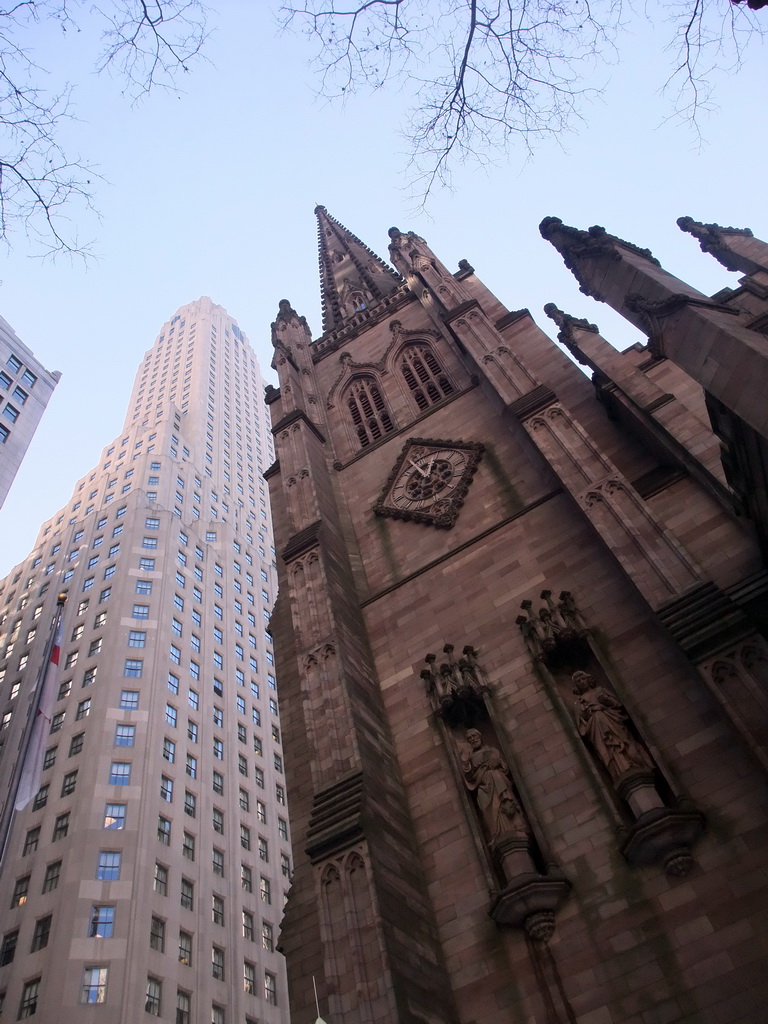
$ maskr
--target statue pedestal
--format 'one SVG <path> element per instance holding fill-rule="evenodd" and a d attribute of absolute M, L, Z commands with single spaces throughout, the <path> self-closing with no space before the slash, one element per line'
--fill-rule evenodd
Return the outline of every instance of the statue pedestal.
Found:
<path fill-rule="evenodd" d="M 512 927 L 524 927 L 529 936 L 539 942 L 548 942 L 554 930 L 555 922 L 555 911 L 569 894 L 570 884 L 563 875 L 556 873 L 546 876 L 530 871 L 510 881 L 502 891 L 494 893 L 490 914 L 497 924 Z"/>
<path fill-rule="evenodd" d="M 653 773 L 646 771 L 632 771 L 621 776 L 615 783 L 616 789 L 620 797 L 626 801 L 638 820 L 645 813 L 665 806 L 656 788 Z"/>
<path fill-rule="evenodd" d="M 621 852 L 630 864 L 644 865 L 662 863 L 668 875 L 680 877 L 688 873 L 692 864 L 691 846 L 705 828 L 705 818 L 700 812 L 660 808 L 643 813 L 630 830 L 621 847 Z"/>
<path fill-rule="evenodd" d="M 505 880 L 509 882 L 522 875 L 535 873 L 535 867 L 530 854 L 530 842 L 528 836 L 513 833 L 491 844 L 491 850 Z"/>

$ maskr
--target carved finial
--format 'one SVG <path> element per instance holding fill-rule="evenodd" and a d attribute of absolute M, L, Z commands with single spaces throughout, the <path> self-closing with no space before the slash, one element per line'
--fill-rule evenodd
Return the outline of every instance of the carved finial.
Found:
<path fill-rule="evenodd" d="M 583 355 L 576 342 L 573 331 L 576 329 L 593 333 L 599 333 L 599 329 L 596 324 L 591 323 L 584 318 L 577 318 L 560 310 L 555 303 L 547 303 L 544 307 L 545 314 L 556 323 L 560 329 L 557 336 L 559 341 L 566 347 L 583 363 Z"/>
<path fill-rule="evenodd" d="M 608 233 L 602 226 L 594 225 L 585 231 L 564 224 L 559 217 L 545 217 L 540 224 L 540 232 L 545 239 L 551 242 L 562 255 L 565 264 L 575 276 L 580 286 L 580 290 L 600 301 L 604 301 L 603 297 L 593 289 L 582 273 L 582 261 L 586 259 L 607 259 L 612 261 L 621 260 L 620 248 L 624 248 L 650 261 L 655 265 L 660 265 L 649 249 L 642 248 Z"/>
<path fill-rule="evenodd" d="M 293 321 L 297 321 L 299 325 L 304 328 L 305 333 L 309 334 L 310 330 L 305 317 L 299 315 L 293 308 L 288 299 L 283 299 L 279 301 L 279 309 L 275 321 L 271 324 L 272 342 L 276 346 L 284 340 L 278 334 L 284 334 L 286 325 Z"/>
<path fill-rule="evenodd" d="M 287 319 L 291 317 L 297 317 L 297 314 L 288 299 L 283 299 L 279 301 L 279 310 L 277 319 Z"/>
<path fill-rule="evenodd" d="M 763 269 L 748 257 L 732 249 L 727 236 L 753 237 L 753 232 L 749 229 L 743 229 L 721 226 L 715 223 L 704 223 L 687 216 L 678 218 L 677 223 L 681 230 L 691 234 L 698 240 L 702 251 L 713 256 L 729 271 L 751 274 Z"/>

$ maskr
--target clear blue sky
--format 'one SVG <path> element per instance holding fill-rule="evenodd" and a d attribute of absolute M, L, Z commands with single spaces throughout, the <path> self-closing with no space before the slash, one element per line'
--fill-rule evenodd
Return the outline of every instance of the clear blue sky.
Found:
<path fill-rule="evenodd" d="M 385 258 L 390 225 L 418 231 L 451 268 L 464 257 L 510 309 L 527 306 L 550 335 L 553 327 L 540 310 L 549 301 L 597 323 L 612 343 L 624 348 L 639 336 L 606 308 L 583 296 L 555 251 L 538 236 L 538 222 L 549 214 L 581 228 L 598 222 L 615 234 L 653 250 L 667 269 L 709 293 L 736 281 L 674 225 L 680 214 L 747 228 L 768 239 L 768 217 L 762 192 L 768 158 L 762 98 L 767 95 L 765 48 L 755 48 L 741 73 L 719 84 L 717 110 L 702 122 L 706 142 L 701 150 L 685 127 L 664 118 L 669 111 L 658 91 L 666 76 L 663 26 L 638 22 L 623 43 L 622 63 L 603 72 L 601 96 L 587 107 L 581 131 L 540 148 L 532 162 L 519 156 L 485 171 L 467 167 L 455 175 L 455 190 L 436 194 L 426 211 L 414 214 L 403 184 L 403 144 L 398 135 L 403 98 L 395 89 L 351 100 L 344 110 L 315 100 L 304 40 L 277 33 L 270 3 L 221 0 L 207 52 L 209 61 L 184 78 L 182 96 L 159 93 L 134 108 L 121 96 L 118 82 L 91 74 L 86 63 L 93 40 L 87 31 L 62 37 L 50 26 L 37 37 L 40 62 L 54 67 L 55 77 L 77 79 L 77 121 L 67 129 L 71 148 L 96 162 L 106 182 L 95 185 L 101 221 L 82 219 L 81 238 L 94 237 L 99 258 L 89 266 L 29 259 L 22 238 L 0 273 L 0 312 L 47 367 L 64 374 L 0 515 L 0 576 L 28 554 L 40 523 L 66 502 L 77 479 L 94 465 L 103 446 L 119 432 L 136 368 L 160 327 L 178 306 L 206 293 L 229 310 L 249 336 L 270 378 L 270 325 L 284 296 L 307 317 L 316 337 L 321 329 L 313 208 L 318 202 Z"/>

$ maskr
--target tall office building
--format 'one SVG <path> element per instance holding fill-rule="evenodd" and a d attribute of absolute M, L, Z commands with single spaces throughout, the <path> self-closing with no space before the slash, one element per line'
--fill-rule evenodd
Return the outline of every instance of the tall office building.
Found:
<path fill-rule="evenodd" d="M 30 350 L 17 336 L 7 321 L 0 317 L 0 508 L 4 501 L 42 416 L 61 375 L 59 371 L 50 372 L 38 361 Z"/>
<path fill-rule="evenodd" d="M 0 876 L 0 992 L 7 1018 L 130 1024 L 153 1017 L 182 1024 L 277 1024 L 288 1019 L 282 958 L 274 946 L 291 868 L 278 706 L 268 622 L 275 586 L 270 515 L 262 473 L 274 457 L 259 365 L 245 336 L 224 309 L 203 298 L 182 308 L 167 322 L 139 367 L 123 431 L 104 451 L 97 467 L 77 483 L 70 503 L 42 526 L 33 553 L 0 584 L 0 725 L 0 792 L 9 793 L 25 729 L 35 713 L 30 698 L 47 655 L 45 650 L 60 591 L 66 592 L 55 693 L 37 793 L 15 817 Z"/>

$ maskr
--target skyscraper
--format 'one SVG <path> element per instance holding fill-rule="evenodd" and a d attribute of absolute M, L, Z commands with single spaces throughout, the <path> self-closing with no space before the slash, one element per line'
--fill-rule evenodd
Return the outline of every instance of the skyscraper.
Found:
<path fill-rule="evenodd" d="M 609 1024 L 736 1024 L 765 1020 L 766 980 L 765 768 L 768 763 L 767 409 L 768 246 L 745 231 L 683 221 L 705 248 L 743 276 L 711 298 L 665 271 L 648 251 L 594 227 L 582 232 L 549 217 L 541 226 L 585 291 L 622 311 L 649 339 L 620 353 L 588 322 L 547 306 L 562 342 L 592 373 L 591 381 L 537 325 L 527 308 L 507 310 L 464 259 L 453 273 L 416 233 L 390 229 L 389 267 L 320 206 L 318 220 L 324 326 L 314 341 L 305 319 L 283 300 L 272 332 L 280 387 L 269 392 L 277 460 L 268 472 L 282 584 L 274 615 L 296 867 L 281 933 L 296 1024 L 314 1018 L 314 976 L 323 1016 L 332 1024 Z M 520 239 L 520 253 L 544 242 Z"/>
<path fill-rule="evenodd" d="M 0 317 L 0 508 L 2 506 L 40 420 L 61 375 L 58 371 L 51 372 L 45 369 L 29 349 L 17 336 L 7 321 Z"/>
<path fill-rule="evenodd" d="M 1 787 L 4 794 L 19 775 L 19 744 L 35 712 L 30 700 L 39 676 L 59 592 L 66 592 L 60 654 L 39 785 L 31 802 L 16 814 L 0 873 L 0 989 L 8 1017 L 35 1017 L 46 1022 L 89 1019 L 122 1024 L 155 1017 L 183 1024 L 286 1021 L 287 1001 L 281 956 L 274 946 L 291 868 L 280 725 L 268 621 L 276 584 L 269 508 L 262 473 L 274 458 L 262 374 L 244 333 L 223 309 L 204 298 L 183 307 L 166 323 L 139 367 L 123 430 L 105 449 L 97 466 L 76 484 L 70 503 L 42 526 L 33 553 L 0 584 Z"/>

